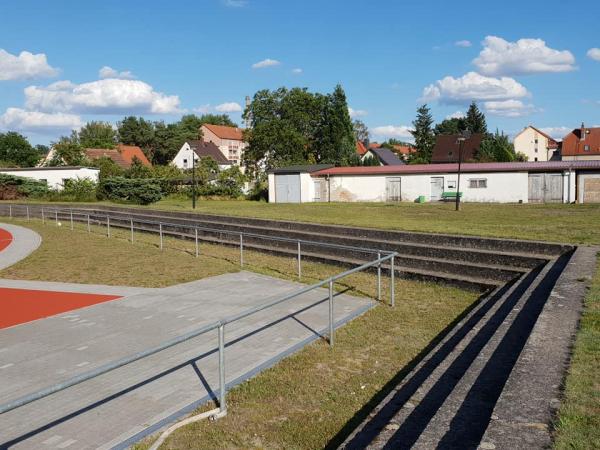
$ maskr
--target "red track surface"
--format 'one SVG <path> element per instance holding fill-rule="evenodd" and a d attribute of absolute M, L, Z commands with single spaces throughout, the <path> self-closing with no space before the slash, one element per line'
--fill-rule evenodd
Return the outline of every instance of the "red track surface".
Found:
<path fill-rule="evenodd" d="M 11 244 L 13 237 L 11 233 L 1 228 L 0 229 L 0 251 L 1 251 Z"/>
<path fill-rule="evenodd" d="M 17 289 L 9 288 L 0 288 L 0 329 L 65 312 L 84 307 L 120 298 L 119 296 L 100 295 L 36 290 Z"/>

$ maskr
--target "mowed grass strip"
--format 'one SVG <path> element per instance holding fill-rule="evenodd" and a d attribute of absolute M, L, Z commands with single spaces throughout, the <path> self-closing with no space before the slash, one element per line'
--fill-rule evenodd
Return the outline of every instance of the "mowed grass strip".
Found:
<path fill-rule="evenodd" d="M 478 294 L 447 286 L 396 279 L 396 308 L 380 305 L 336 331 L 336 346 L 332 349 L 323 341 L 318 341 L 230 391 L 228 395 L 228 417 L 215 422 L 202 422 L 180 429 L 165 443 L 164 448 L 322 448 L 394 377 L 408 369 L 409 365 L 439 334 L 476 301 Z M 136 233 L 134 245 L 128 242 L 129 231 L 112 228 L 110 240 L 104 227 L 92 227 L 92 233 L 88 235 L 83 224 L 76 224 L 73 232 L 64 223 L 62 227 L 37 221 L 3 220 L 32 228 L 39 232 L 44 240 L 40 249 L 25 260 L 0 273 L 0 277 L 145 286 L 162 286 L 228 271 L 239 270 L 239 248 L 202 244 L 200 258 L 194 258 L 194 242 L 171 238 L 165 238 L 163 251 L 159 250 L 158 235 Z M 296 279 L 296 260 L 245 251 L 245 269 L 290 279 Z M 374 297 L 376 293 L 376 275 L 369 273 L 357 273 L 336 284 L 336 289 L 352 294 Z M 305 262 L 303 266 L 303 282 L 312 283 L 344 270 L 335 266 Z M 385 276 L 382 283 L 384 300 L 389 299 L 389 278 Z M 139 450 L 150 446 L 149 440 L 136 446 Z"/>
<path fill-rule="evenodd" d="M 585 306 L 575 344 L 570 368 L 567 376 L 563 402 L 560 408 L 556 424 L 555 448 L 560 450 L 575 449 L 600 449 L 600 267 L 599 267 L 585 301 Z"/>

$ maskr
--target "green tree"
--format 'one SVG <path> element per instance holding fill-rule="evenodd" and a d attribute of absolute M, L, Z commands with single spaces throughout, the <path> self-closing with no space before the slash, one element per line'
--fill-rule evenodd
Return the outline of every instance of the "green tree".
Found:
<path fill-rule="evenodd" d="M 508 162 L 513 161 L 518 158 L 515 153 L 513 145 L 509 140 L 507 136 L 496 131 L 496 133 L 488 136 L 482 140 L 480 147 L 475 157 L 479 162 Z"/>
<path fill-rule="evenodd" d="M 435 142 L 435 136 L 432 129 L 433 119 L 428 106 L 424 104 L 417 109 L 417 118 L 412 122 L 414 129 L 410 131 L 415 140 L 416 152 L 411 155 L 410 160 L 411 163 L 430 163 L 432 157 L 433 149 Z"/>
<path fill-rule="evenodd" d="M 73 130 L 70 136 L 63 136 L 56 142 L 52 145 L 55 152 L 54 157 L 48 163 L 49 166 L 59 166 L 63 165 L 74 166 L 85 165 L 89 164 L 85 155 L 84 149 L 79 140 L 79 134 Z"/>
<path fill-rule="evenodd" d="M 0 133 L 0 160 L 6 166 L 31 167 L 36 165 L 39 161 L 42 155 L 29 143 L 26 137 L 16 132 L 10 131 L 6 133 Z"/>
<path fill-rule="evenodd" d="M 152 160 L 155 141 L 155 124 L 152 122 L 147 120 L 142 117 L 129 116 L 117 123 L 118 141 L 124 144 L 139 146 L 144 152 L 148 159 Z"/>
<path fill-rule="evenodd" d="M 82 127 L 78 134 L 80 145 L 84 148 L 115 148 L 117 141 L 117 132 L 109 122 L 92 121 L 87 123 L 84 127 Z"/>
<path fill-rule="evenodd" d="M 221 125 L 224 126 L 237 127 L 238 125 L 230 119 L 230 117 L 226 114 L 212 114 L 204 114 L 199 117 L 199 121 L 200 125 L 205 124 Z"/>
<path fill-rule="evenodd" d="M 354 134 L 357 141 L 364 142 L 368 141 L 369 139 L 370 134 L 367 126 L 360 120 L 357 119 L 352 122 Z"/>
<path fill-rule="evenodd" d="M 124 177 L 124 170 L 111 159 L 108 157 L 102 157 L 93 161 L 93 166 L 99 168 L 99 180 L 111 177 Z"/>
<path fill-rule="evenodd" d="M 434 131 L 434 135 L 457 135 L 463 133 L 467 128 L 467 126 L 465 118 L 449 118 L 444 120 L 440 123 L 435 126 Z"/>
<path fill-rule="evenodd" d="M 466 129 L 472 133 L 480 133 L 485 135 L 488 133 L 486 121 L 484 113 L 480 111 L 476 103 L 473 101 L 470 105 L 464 119 L 466 127 Z"/>
<path fill-rule="evenodd" d="M 130 167 L 125 170 L 125 177 L 130 178 L 152 178 L 153 173 L 151 168 L 144 165 L 140 160 L 140 159 L 134 156 Z"/>
<path fill-rule="evenodd" d="M 330 95 L 327 96 L 322 121 L 317 130 L 317 142 L 319 153 L 318 162 L 340 165 L 347 165 L 355 151 L 355 137 L 352 122 L 350 117 L 345 93 L 342 87 L 338 84 Z"/>

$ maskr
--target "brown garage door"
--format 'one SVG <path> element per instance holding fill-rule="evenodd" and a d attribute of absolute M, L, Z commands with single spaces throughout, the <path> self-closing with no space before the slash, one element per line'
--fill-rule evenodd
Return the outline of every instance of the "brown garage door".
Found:
<path fill-rule="evenodd" d="M 600 203 L 600 177 L 596 178 L 584 178 L 584 188 L 583 203 Z"/>

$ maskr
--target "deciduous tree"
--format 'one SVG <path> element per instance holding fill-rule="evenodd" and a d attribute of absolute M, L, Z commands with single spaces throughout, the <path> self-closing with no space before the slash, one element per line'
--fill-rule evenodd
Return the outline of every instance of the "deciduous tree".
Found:
<path fill-rule="evenodd" d="M 10 131 L 6 133 L 0 133 L 0 162 L 5 166 L 31 167 L 36 165 L 39 161 L 42 155 L 36 148 L 32 147 L 26 137 L 16 132 Z"/>

